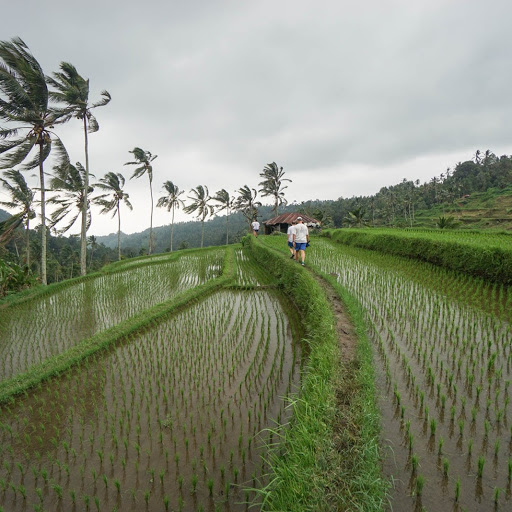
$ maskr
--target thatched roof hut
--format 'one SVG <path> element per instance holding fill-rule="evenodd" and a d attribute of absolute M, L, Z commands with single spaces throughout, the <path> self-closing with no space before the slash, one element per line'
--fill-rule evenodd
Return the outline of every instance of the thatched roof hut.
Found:
<path fill-rule="evenodd" d="M 299 217 L 302 217 L 303 223 L 310 227 L 319 227 L 321 224 L 321 222 L 314 218 L 304 214 L 294 212 L 296 213 L 285 213 L 277 216 L 264 222 L 265 228 L 265 234 L 269 234 L 274 231 L 278 231 L 286 233 L 289 226 L 295 220 Z"/>

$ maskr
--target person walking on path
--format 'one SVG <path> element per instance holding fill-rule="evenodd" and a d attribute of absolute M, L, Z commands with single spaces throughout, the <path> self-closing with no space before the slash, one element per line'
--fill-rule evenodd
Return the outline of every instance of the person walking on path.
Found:
<path fill-rule="evenodd" d="M 291 256 L 290 258 L 292 259 L 296 258 L 296 255 L 293 242 L 293 233 L 295 232 L 295 228 L 297 221 L 293 220 L 291 225 L 288 227 L 287 234 L 287 241 Z"/>
<path fill-rule="evenodd" d="M 300 256 L 300 261 L 302 266 L 306 265 L 305 264 L 305 252 L 306 246 L 309 242 L 309 232 L 307 226 L 303 224 L 302 217 L 297 217 L 297 224 L 294 229 L 293 238 L 294 245 L 296 256 L 297 261 L 299 261 L 299 254 Z"/>
<path fill-rule="evenodd" d="M 251 225 L 253 230 L 253 234 L 256 238 L 258 235 L 260 227 L 260 223 L 255 219 L 252 223 Z"/>

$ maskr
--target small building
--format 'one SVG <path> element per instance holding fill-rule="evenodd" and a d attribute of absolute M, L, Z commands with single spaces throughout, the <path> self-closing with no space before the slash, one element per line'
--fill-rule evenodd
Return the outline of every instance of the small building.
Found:
<path fill-rule="evenodd" d="M 309 228 L 316 227 L 320 227 L 321 222 L 314 218 L 304 214 L 300 213 L 285 213 L 266 221 L 263 223 L 265 226 L 265 234 L 270 234 L 275 231 L 286 233 L 288 228 L 292 223 L 295 220 L 299 217 L 302 217 L 303 223 L 307 225 Z"/>

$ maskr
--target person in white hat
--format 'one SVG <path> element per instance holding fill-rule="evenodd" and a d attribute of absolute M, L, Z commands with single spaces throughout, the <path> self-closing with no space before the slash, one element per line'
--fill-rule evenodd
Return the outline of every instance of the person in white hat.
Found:
<path fill-rule="evenodd" d="M 296 257 L 293 240 L 293 233 L 294 233 L 297 221 L 295 220 L 294 219 L 288 228 L 287 233 L 287 241 L 289 249 L 291 254 L 290 258 L 292 259 L 296 258 Z"/>
<path fill-rule="evenodd" d="M 297 224 L 295 227 L 295 231 L 293 234 L 293 239 L 296 256 L 297 261 L 299 261 L 299 254 L 300 256 L 300 262 L 303 267 L 305 264 L 305 252 L 306 246 L 309 242 L 309 232 L 307 226 L 303 222 L 302 217 L 297 217 Z"/>

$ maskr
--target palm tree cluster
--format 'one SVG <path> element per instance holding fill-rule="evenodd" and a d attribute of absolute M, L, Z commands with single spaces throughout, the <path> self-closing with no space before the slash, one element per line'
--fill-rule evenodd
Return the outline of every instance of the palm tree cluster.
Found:
<path fill-rule="evenodd" d="M 27 185 L 22 175 L 13 175 L 14 167 L 18 167 L 17 172 L 39 168 L 41 236 L 41 282 L 47 284 L 46 255 L 47 250 L 46 203 L 46 192 L 44 164 L 54 149 L 56 175 L 52 183 L 66 191 L 66 198 L 57 200 L 59 207 L 52 217 L 53 225 L 70 213 L 72 203 L 77 205 L 82 216 L 81 243 L 81 272 L 86 275 L 86 230 L 90 223 L 88 194 L 90 190 L 89 183 L 88 133 L 98 131 L 99 125 L 90 110 L 105 105 L 111 100 L 108 91 L 103 91 L 101 101 L 89 104 L 89 81 L 81 77 L 74 66 L 65 62 L 60 64 L 61 72 L 54 73 L 52 77 L 45 75 L 40 65 L 21 38 L 15 38 L 10 41 L 0 41 L 0 94 L 0 121 L 8 123 L 8 127 L 0 127 L 0 169 L 6 169 L 2 183 L 8 189 L 14 186 L 21 194 Z M 61 140 L 53 130 L 55 126 L 65 123 L 74 117 L 83 121 L 85 142 L 85 166 L 71 166 L 69 156 Z M 23 208 L 20 214 L 27 226 L 32 210 L 24 207 L 24 202 L 11 194 L 14 204 Z M 76 215 L 64 230 L 69 229 L 79 215 Z"/>
<path fill-rule="evenodd" d="M 89 100 L 89 80 L 81 76 L 74 65 L 68 62 L 61 62 L 59 71 L 47 76 L 22 39 L 14 38 L 10 41 L 0 41 L 0 122 L 8 123 L 6 127 L 0 127 L 0 169 L 4 170 L 0 183 L 9 195 L 10 200 L 0 204 L 19 211 L 0 226 L 0 243 L 5 243 L 19 225 L 24 225 L 27 233 L 27 245 L 25 251 L 25 264 L 30 268 L 29 223 L 34 217 L 35 193 L 27 184 L 22 172 L 39 169 L 39 213 L 41 226 L 40 277 L 43 284 L 47 283 L 46 255 L 48 227 L 59 233 L 67 232 L 80 218 L 80 267 L 82 276 L 87 272 L 87 232 L 91 224 L 91 202 L 101 207 L 100 213 L 110 213 L 118 218 L 118 255 L 121 259 L 120 235 L 121 231 L 121 204 L 132 209 L 128 194 L 123 190 L 125 179 L 122 174 L 108 171 L 95 185 L 90 183 L 91 175 L 89 157 L 89 134 L 99 131 L 99 124 L 92 111 L 111 102 L 111 96 L 105 89 L 96 103 Z M 191 202 L 186 207 L 181 196 L 185 192 L 169 179 L 162 185 L 166 194 L 158 199 L 156 207 L 164 207 L 172 214 L 171 223 L 170 250 L 173 251 L 173 231 L 175 210 L 181 208 L 187 213 L 196 214 L 201 223 L 201 248 L 203 244 L 205 220 L 216 212 L 226 211 L 226 244 L 229 244 L 229 215 L 234 210 L 240 211 L 249 223 L 256 219 L 261 202 L 257 200 L 258 191 L 246 185 L 238 189 L 236 198 L 223 188 L 211 197 L 207 186 L 199 185 L 191 190 L 188 198 Z M 84 165 L 79 162 L 72 166 L 67 150 L 54 129 L 74 118 L 82 123 L 84 138 Z M 130 153 L 134 158 L 123 165 L 136 166 L 131 179 L 148 175 L 151 203 L 148 254 L 154 250 L 153 229 L 153 162 L 158 156 L 136 146 Z M 267 164 L 260 175 L 263 179 L 259 192 L 264 196 L 273 196 L 275 215 L 280 204 L 286 204 L 283 183 L 290 180 L 283 177 L 284 169 L 273 162 Z M 48 190 L 45 182 L 45 164 L 52 154 L 53 172 Z M 48 218 L 46 211 L 47 204 L 55 208 Z M 95 187 L 101 191 L 99 195 L 91 197 Z M 65 226 L 57 229 L 57 225 L 65 220 Z M 46 192 L 54 194 L 47 199 Z"/>

